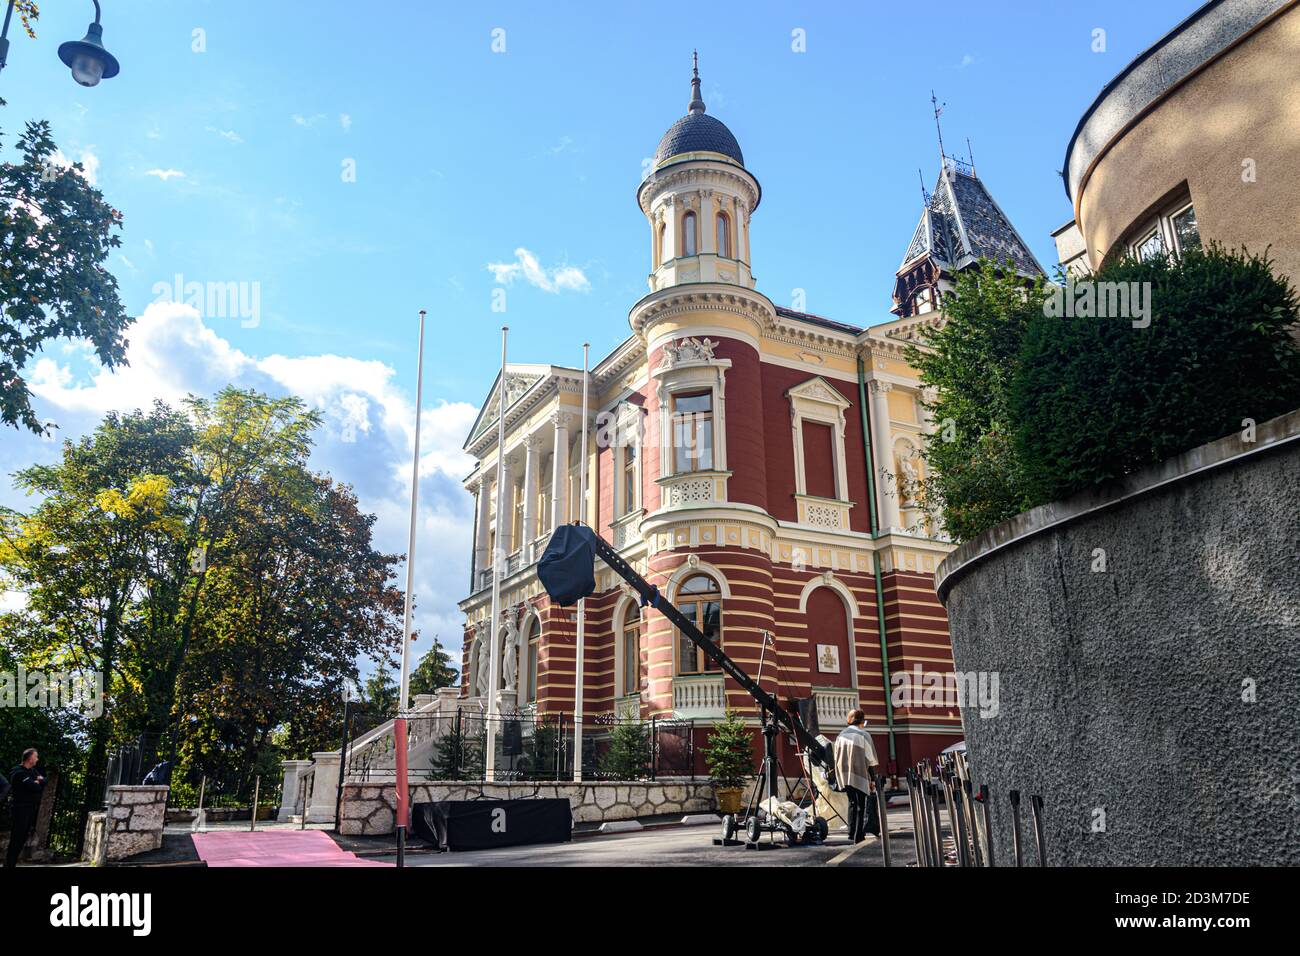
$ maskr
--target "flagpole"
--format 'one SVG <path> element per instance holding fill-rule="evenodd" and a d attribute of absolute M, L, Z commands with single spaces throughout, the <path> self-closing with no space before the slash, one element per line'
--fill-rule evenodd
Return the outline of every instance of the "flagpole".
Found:
<path fill-rule="evenodd" d="M 502 532 L 510 518 L 505 513 L 505 410 L 507 402 L 507 346 L 508 326 L 502 326 L 501 365 L 498 388 L 498 417 L 496 515 L 496 534 L 492 550 L 492 585 L 489 626 L 489 676 L 486 741 L 485 776 L 488 781 L 495 781 L 496 763 L 496 719 L 498 715 L 497 689 L 500 679 L 500 652 L 498 634 L 501 609 L 501 581 L 507 556 L 502 547 Z"/>
<path fill-rule="evenodd" d="M 585 597 L 578 600 L 577 613 L 575 698 L 574 715 L 575 733 L 574 782 L 582 782 L 584 687 L 585 626 Z M 584 357 L 583 388 L 580 458 L 579 499 L 578 503 L 579 521 L 585 523 L 588 516 L 586 502 L 588 458 L 588 446 L 589 343 L 583 343 Z"/>
<path fill-rule="evenodd" d="M 412 639 L 413 591 L 417 519 L 424 338 L 426 310 L 419 310 L 419 343 L 417 357 L 417 383 L 411 493 L 400 672 L 398 711 L 394 721 L 396 798 L 397 866 L 404 867 L 405 841 L 409 818 L 409 783 L 407 771 L 407 729 L 406 712 L 408 707 L 410 663 L 409 658 Z M 340 774 L 345 773 L 346 767 L 340 767 Z"/>

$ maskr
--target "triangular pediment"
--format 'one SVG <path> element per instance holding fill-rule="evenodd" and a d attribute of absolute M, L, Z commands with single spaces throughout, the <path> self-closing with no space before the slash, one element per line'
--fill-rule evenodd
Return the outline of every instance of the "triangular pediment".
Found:
<path fill-rule="evenodd" d="M 823 404 L 832 405 L 842 410 L 849 407 L 851 403 L 836 389 L 832 386 L 821 376 L 815 376 L 801 384 L 791 388 L 785 393 L 788 398 L 816 402 Z"/>
<path fill-rule="evenodd" d="M 506 411 L 547 375 L 550 369 L 545 366 L 519 366 L 509 365 L 506 370 Z M 498 373 L 473 425 L 466 440 L 465 448 L 471 444 L 496 423 L 499 413 L 501 374 Z"/>

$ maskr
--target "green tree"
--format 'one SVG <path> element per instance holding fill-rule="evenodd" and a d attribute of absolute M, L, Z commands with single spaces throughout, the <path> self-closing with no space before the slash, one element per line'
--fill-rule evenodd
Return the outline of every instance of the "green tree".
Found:
<path fill-rule="evenodd" d="M 637 780 L 647 775 L 651 759 L 651 745 L 648 726 L 639 721 L 621 721 L 616 723 L 611 733 L 610 746 L 599 762 L 599 771 L 614 780 Z"/>
<path fill-rule="evenodd" d="M 302 749 L 333 745 L 338 729 L 341 681 L 356 676 L 356 656 L 385 657 L 398 645 L 401 595 L 389 582 L 398 556 L 379 553 L 371 545 L 373 517 L 360 512 L 353 491 L 307 470 L 306 457 L 317 418 L 297 401 L 226 389 L 212 402 L 192 398 L 181 412 L 159 404 L 150 411 L 108 416 L 92 436 L 65 444 L 59 462 L 20 471 L 16 481 L 41 500 L 29 513 L 0 512 L 0 576 L 27 597 L 26 607 L 0 615 L 0 635 L 29 666 L 101 672 L 106 682 L 106 713 L 89 728 L 88 773 L 101 778 L 108 748 L 147 731 L 166 737 L 188 767 L 251 766 L 274 757 L 274 734 Z"/>
<path fill-rule="evenodd" d="M 409 678 L 409 690 L 411 695 L 432 693 L 437 689 L 456 686 L 459 679 L 459 671 L 452 665 L 450 656 L 435 637 L 433 646 L 421 659 L 418 664 L 412 671 Z"/>
<path fill-rule="evenodd" d="M 1150 313 L 1140 318 L 1049 315 L 1039 313 L 1030 323 L 1015 365 L 1009 404 L 1016 453 L 1030 504 L 1041 504 L 1117 478 L 1242 429 L 1248 419 L 1259 423 L 1300 407 L 1300 350 L 1293 335 L 1300 324 L 1296 290 L 1274 273 L 1267 257 L 1212 246 L 1204 252 L 1190 251 L 1178 258 L 1127 259 L 1107 266 L 1093 278 L 1097 288 L 1145 289 Z"/>
<path fill-rule="evenodd" d="M 945 323 L 926 332 L 921 347 L 909 347 L 908 359 L 917 370 L 923 383 L 936 389 L 937 401 L 929 406 L 936 430 L 924 439 L 928 476 L 917 489 L 908 489 L 925 509 L 939 516 L 948 535 L 964 541 L 1026 509 L 1028 499 L 1021 467 L 1014 447 L 1009 395 L 1024 334 L 1032 321 L 1042 316 L 1045 286 L 1042 276 L 1032 282 L 985 259 L 977 268 L 958 273 L 954 290 L 944 300 Z"/>
<path fill-rule="evenodd" d="M 745 786 L 749 777 L 753 775 L 755 762 L 752 748 L 753 734 L 740 715 L 729 709 L 723 720 L 715 724 L 706 741 L 703 751 L 711 779 L 717 788 L 739 788 Z"/>
<path fill-rule="evenodd" d="M 9 510 L 0 512 L 0 567 L 12 588 L 27 595 L 24 609 L 0 616 L 0 634 L 29 667 L 103 674 L 106 712 L 91 725 L 87 773 L 92 780 L 101 780 L 110 742 L 123 741 L 141 732 L 142 700 L 136 660 L 142 651 L 139 606 L 158 555 L 168 551 L 181 528 L 171 499 L 177 485 L 185 483 L 183 457 L 192 435 L 185 417 L 157 403 L 151 411 L 108 415 L 95 432 L 75 443 L 65 442 L 59 462 L 25 469 L 15 475 L 16 485 L 41 500 L 28 515 Z"/>
<path fill-rule="evenodd" d="M 363 686 L 362 691 L 364 699 L 370 712 L 381 720 L 390 718 L 395 715 L 398 707 L 399 685 L 387 668 L 381 667 L 371 674 Z"/>
<path fill-rule="evenodd" d="M 50 340 L 67 337 L 88 339 L 102 364 L 111 368 L 125 360 L 124 331 L 130 323 L 119 297 L 117 282 L 104 265 L 113 249 L 120 245 L 121 214 L 104 200 L 101 192 L 87 181 L 82 164 L 60 165 L 53 160 L 57 151 L 48 122 L 30 122 L 15 144 L 19 160 L 0 164 L 0 422 L 38 432 L 45 431 L 30 402 L 31 393 L 21 373 L 31 358 Z M 33 4 L 22 7 L 24 24 L 37 13 Z"/>

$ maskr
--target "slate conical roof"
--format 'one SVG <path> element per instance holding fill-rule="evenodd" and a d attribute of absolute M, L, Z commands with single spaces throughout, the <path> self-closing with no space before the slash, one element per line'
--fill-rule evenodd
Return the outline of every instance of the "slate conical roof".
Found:
<path fill-rule="evenodd" d="M 964 164 L 945 158 L 938 180 L 903 259 L 903 267 L 929 253 L 941 267 L 955 273 L 984 257 L 1003 264 L 1010 258 L 1017 272 L 1031 277 L 1043 274 L 1043 269 L 981 180 Z"/>

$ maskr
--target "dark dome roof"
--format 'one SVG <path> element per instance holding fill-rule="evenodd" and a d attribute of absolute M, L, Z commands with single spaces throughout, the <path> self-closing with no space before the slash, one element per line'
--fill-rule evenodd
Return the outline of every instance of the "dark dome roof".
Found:
<path fill-rule="evenodd" d="M 675 122 L 662 137 L 655 154 L 654 161 L 656 165 L 669 157 L 685 153 L 706 151 L 720 153 L 727 156 L 744 166 L 743 154 L 736 139 L 727 126 L 701 110 L 689 113 Z"/>

